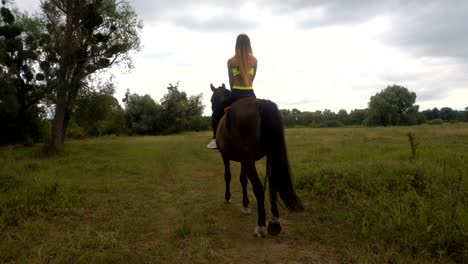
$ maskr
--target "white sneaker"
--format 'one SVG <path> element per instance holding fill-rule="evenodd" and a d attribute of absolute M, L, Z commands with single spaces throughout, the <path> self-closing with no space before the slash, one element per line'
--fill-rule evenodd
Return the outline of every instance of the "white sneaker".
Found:
<path fill-rule="evenodd" d="M 212 149 L 217 149 L 216 140 L 217 139 L 214 139 L 208 143 L 207 148 Z"/>

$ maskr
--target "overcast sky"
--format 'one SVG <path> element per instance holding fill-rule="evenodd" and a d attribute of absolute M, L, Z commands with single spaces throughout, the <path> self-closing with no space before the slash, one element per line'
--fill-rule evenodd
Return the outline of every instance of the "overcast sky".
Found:
<path fill-rule="evenodd" d="M 134 0 L 133 4 L 144 25 L 142 33 L 142 50 L 134 56 L 134 69 L 125 74 L 118 73 L 116 79 L 117 92 L 116 97 L 121 101 L 127 88 L 140 95 L 149 94 L 157 101 L 167 92 L 167 84 L 180 81 L 180 89 L 191 95 L 204 93 L 205 114 L 210 115 L 210 82 L 217 86 L 228 82 L 226 62 L 234 53 L 235 40 L 239 33 L 246 33 L 250 36 L 254 54 L 258 60 L 258 73 L 253 87 L 257 96 L 275 101 L 282 108 L 296 108 L 302 111 L 311 111 L 329 109 L 336 112 L 340 109 L 352 110 L 366 108 L 371 96 L 392 84 L 402 85 L 417 93 L 416 102 L 422 110 L 435 107 L 450 107 L 463 110 L 468 104 L 468 0 L 454 0 L 359 0 L 256 0 Z M 39 0 L 16 0 L 20 9 L 32 12 L 39 9 Z"/>

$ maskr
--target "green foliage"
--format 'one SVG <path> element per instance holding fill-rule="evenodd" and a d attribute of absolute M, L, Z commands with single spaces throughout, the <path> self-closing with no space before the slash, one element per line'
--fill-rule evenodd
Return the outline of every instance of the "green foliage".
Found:
<path fill-rule="evenodd" d="M 127 69 L 132 68 L 131 53 L 140 49 L 140 32 L 142 25 L 138 19 L 135 11 L 128 1 L 103 0 L 99 1 L 86 0 L 82 1 L 74 1 L 70 0 L 60 1 L 46 0 L 42 2 L 43 22 L 45 29 L 40 42 L 45 53 L 43 61 L 39 64 L 45 75 L 39 77 L 47 81 L 47 85 L 55 96 L 51 96 L 51 103 L 55 105 L 55 114 L 49 147 L 51 154 L 60 151 L 64 143 L 64 135 L 72 113 L 79 96 L 88 84 L 89 77 L 99 73 L 115 65 L 120 65 Z M 95 125 L 90 134 L 100 134 Z"/>
<path fill-rule="evenodd" d="M 319 126 L 317 127 L 343 127 L 344 125 L 341 121 L 334 119 L 330 119 L 328 120 L 323 121 L 317 125 Z"/>
<path fill-rule="evenodd" d="M 112 84 L 108 83 L 103 87 L 99 87 L 95 90 L 83 90 L 79 96 L 76 103 L 76 107 L 73 113 L 72 120 L 80 129 L 74 129 L 75 131 L 69 136 L 76 137 L 97 136 L 109 134 L 113 134 L 117 135 L 122 134 L 126 134 L 127 130 L 125 126 L 125 122 L 124 111 L 118 102 L 116 98 L 113 97 L 114 92 L 114 88 Z"/>
<path fill-rule="evenodd" d="M 201 117 L 204 108 L 201 101 L 202 94 L 189 97 L 188 98 L 186 93 L 178 90 L 178 83 L 175 85 L 169 84 L 168 93 L 161 99 L 162 115 L 162 121 L 164 125 L 162 132 L 164 134 L 178 133 L 190 129 L 189 125 L 195 117 Z"/>
<path fill-rule="evenodd" d="M 434 125 L 440 125 L 444 123 L 445 122 L 441 119 L 434 119 L 427 121 L 427 124 Z"/>
<path fill-rule="evenodd" d="M 67 128 L 66 135 L 68 138 L 75 139 L 84 139 L 88 136 L 86 133 L 84 128 L 79 126 L 73 118 L 72 118 L 69 123 Z"/>
<path fill-rule="evenodd" d="M 130 94 L 128 89 L 126 96 L 124 100 L 125 106 L 125 116 L 126 124 L 131 134 L 141 134 L 139 135 L 155 134 L 161 130 L 161 117 L 162 107 L 158 104 L 148 95 L 141 96 L 136 94 Z"/>
<path fill-rule="evenodd" d="M 440 119 L 440 113 L 438 109 L 439 108 L 433 108 L 432 110 L 428 109 L 423 111 L 422 113 L 423 113 L 427 120 L 438 119 Z"/>
<path fill-rule="evenodd" d="M 416 95 L 414 92 L 410 92 L 407 88 L 393 84 L 370 98 L 369 107 L 369 115 L 366 123 L 369 125 L 385 126 L 392 125 L 412 125 L 417 124 L 417 119 L 416 115 L 419 107 L 415 105 Z"/>
<path fill-rule="evenodd" d="M 125 106 L 125 116 L 126 124 L 131 134 L 151 135 L 178 133 L 184 131 L 193 131 L 208 130 L 210 122 L 208 118 L 202 116 L 203 106 L 201 100 L 201 95 L 192 96 L 188 97 L 186 93 L 178 90 L 178 85 L 169 84 L 168 91 L 161 100 L 161 104 L 156 103 L 149 95 L 140 96 L 136 94 L 131 94 L 128 90 L 124 100 Z"/>
<path fill-rule="evenodd" d="M 87 0 L 85 1 L 74 1 L 72 16 L 74 34 L 76 38 L 72 44 L 72 55 L 71 62 L 75 67 L 73 80 L 79 82 L 83 82 L 85 77 L 98 71 L 119 64 L 131 67 L 131 60 L 130 53 L 140 49 L 140 41 L 139 36 L 142 26 L 141 21 L 139 21 L 133 8 L 127 1 L 117 1 L 111 0 L 95 1 Z M 43 22 L 46 26 L 46 32 L 44 32 L 42 43 L 47 54 L 46 59 L 42 62 L 47 63 L 47 68 L 52 67 L 56 69 L 49 73 L 57 72 L 58 62 L 56 58 L 60 55 L 60 50 L 63 44 L 63 33 L 60 29 L 65 27 L 66 16 L 65 9 L 65 1 L 44 1 L 42 7 L 42 11 L 44 15 Z M 55 42 L 46 40 L 56 40 Z M 81 89 L 75 86 L 75 89 Z"/>
<path fill-rule="evenodd" d="M 310 112 L 306 111 L 302 112 L 297 109 L 288 110 L 290 109 L 281 109 L 280 111 L 283 121 L 284 125 L 287 127 L 340 127 L 346 125 L 362 125 L 365 118 L 367 114 L 367 109 L 362 110 L 358 109 L 353 110 L 349 115 L 346 110 L 342 109 L 336 114 L 332 111 L 328 109 L 321 111 Z"/>
<path fill-rule="evenodd" d="M 440 109 L 440 118 L 445 121 L 449 121 L 456 120 L 457 114 L 458 113 L 451 108 L 449 107 L 444 107 Z"/>
<path fill-rule="evenodd" d="M 22 141 L 26 145 L 32 144 L 34 140 L 42 140 L 45 136 L 42 132 L 41 127 L 43 127 L 42 109 L 37 105 L 45 98 L 43 75 L 38 66 L 39 58 L 42 54 L 38 44 L 40 23 L 37 20 L 16 12 L 12 12 L 5 6 L 1 6 L 0 35 L 0 85 L 2 88 L 0 91 L 0 122 L 4 128 L 0 133 L 0 144 Z"/>

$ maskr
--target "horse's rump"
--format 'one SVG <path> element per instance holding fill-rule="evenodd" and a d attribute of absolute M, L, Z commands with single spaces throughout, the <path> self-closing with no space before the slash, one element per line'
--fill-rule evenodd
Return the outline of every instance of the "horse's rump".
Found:
<path fill-rule="evenodd" d="M 218 126 L 216 138 L 219 150 L 223 153 L 229 153 L 230 159 L 237 161 L 249 159 L 257 160 L 264 156 L 261 141 L 261 119 L 259 109 L 259 103 L 261 100 L 251 97 L 246 97 L 236 101 L 231 105 L 230 109 L 221 119 Z"/>

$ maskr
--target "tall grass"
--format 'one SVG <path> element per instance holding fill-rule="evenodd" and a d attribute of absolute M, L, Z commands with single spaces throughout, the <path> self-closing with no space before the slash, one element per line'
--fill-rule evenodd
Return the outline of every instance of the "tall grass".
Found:
<path fill-rule="evenodd" d="M 307 144 L 310 152 L 301 158 L 298 157 L 300 150 L 294 151 L 296 162 L 300 165 L 297 171 L 297 186 L 308 199 L 311 207 L 320 207 L 326 212 L 316 217 L 326 218 L 326 223 L 316 222 L 331 234 L 342 233 L 335 240 L 361 245 L 366 254 L 356 253 L 354 260 L 360 262 L 362 257 L 378 252 L 382 254 L 390 248 L 395 254 L 454 261 L 460 263 L 468 263 L 468 181 L 467 177 L 468 165 L 468 132 L 466 128 L 459 131 L 449 129 L 428 131 L 426 127 L 416 127 L 405 133 L 406 128 L 380 129 L 327 130 L 321 131 L 305 130 L 292 133 L 304 140 L 320 135 L 322 140 L 316 140 L 315 151 L 311 143 Z"/>
<path fill-rule="evenodd" d="M 208 261 L 231 262 L 223 254 L 227 242 L 223 238 L 226 232 L 245 232 L 224 227 L 226 219 L 238 216 L 234 213 L 224 213 L 228 209 L 222 204 L 224 192 L 222 162 L 218 153 L 204 149 L 210 132 L 158 137 L 108 137 L 67 142 L 64 152 L 52 158 L 40 157 L 38 150 L 9 147 L 0 147 L 0 262 L 28 262 L 32 259 L 42 262 L 151 262 L 157 261 L 177 263 L 185 261 L 201 263 Z M 363 263 L 468 263 L 468 129 L 467 125 L 446 124 L 439 126 L 379 128 L 286 129 L 286 138 L 293 177 L 299 194 L 305 204 L 305 213 L 287 215 L 282 208 L 282 216 L 288 218 L 285 234 L 296 239 L 283 239 L 289 243 L 300 239 L 301 243 L 321 243 L 334 247 L 342 262 Z M 239 228 L 249 228 L 255 221 L 239 217 Z M 232 181 L 233 195 L 240 197 L 240 188 L 235 176 Z M 260 175 L 265 176 L 263 160 L 257 167 Z M 238 174 L 239 166 L 233 165 L 233 176 Z"/>
<path fill-rule="evenodd" d="M 3 147 L 0 153 L 0 193 L 0 230 L 7 225 L 16 225 L 23 219 L 34 216 L 40 215 L 55 214 L 67 207 L 68 199 L 63 190 L 59 179 L 46 174 L 42 171 L 42 167 L 46 166 L 47 160 L 35 159 L 35 153 L 39 153 L 37 148 L 31 151 L 23 149 L 16 149 L 12 147 Z"/>

